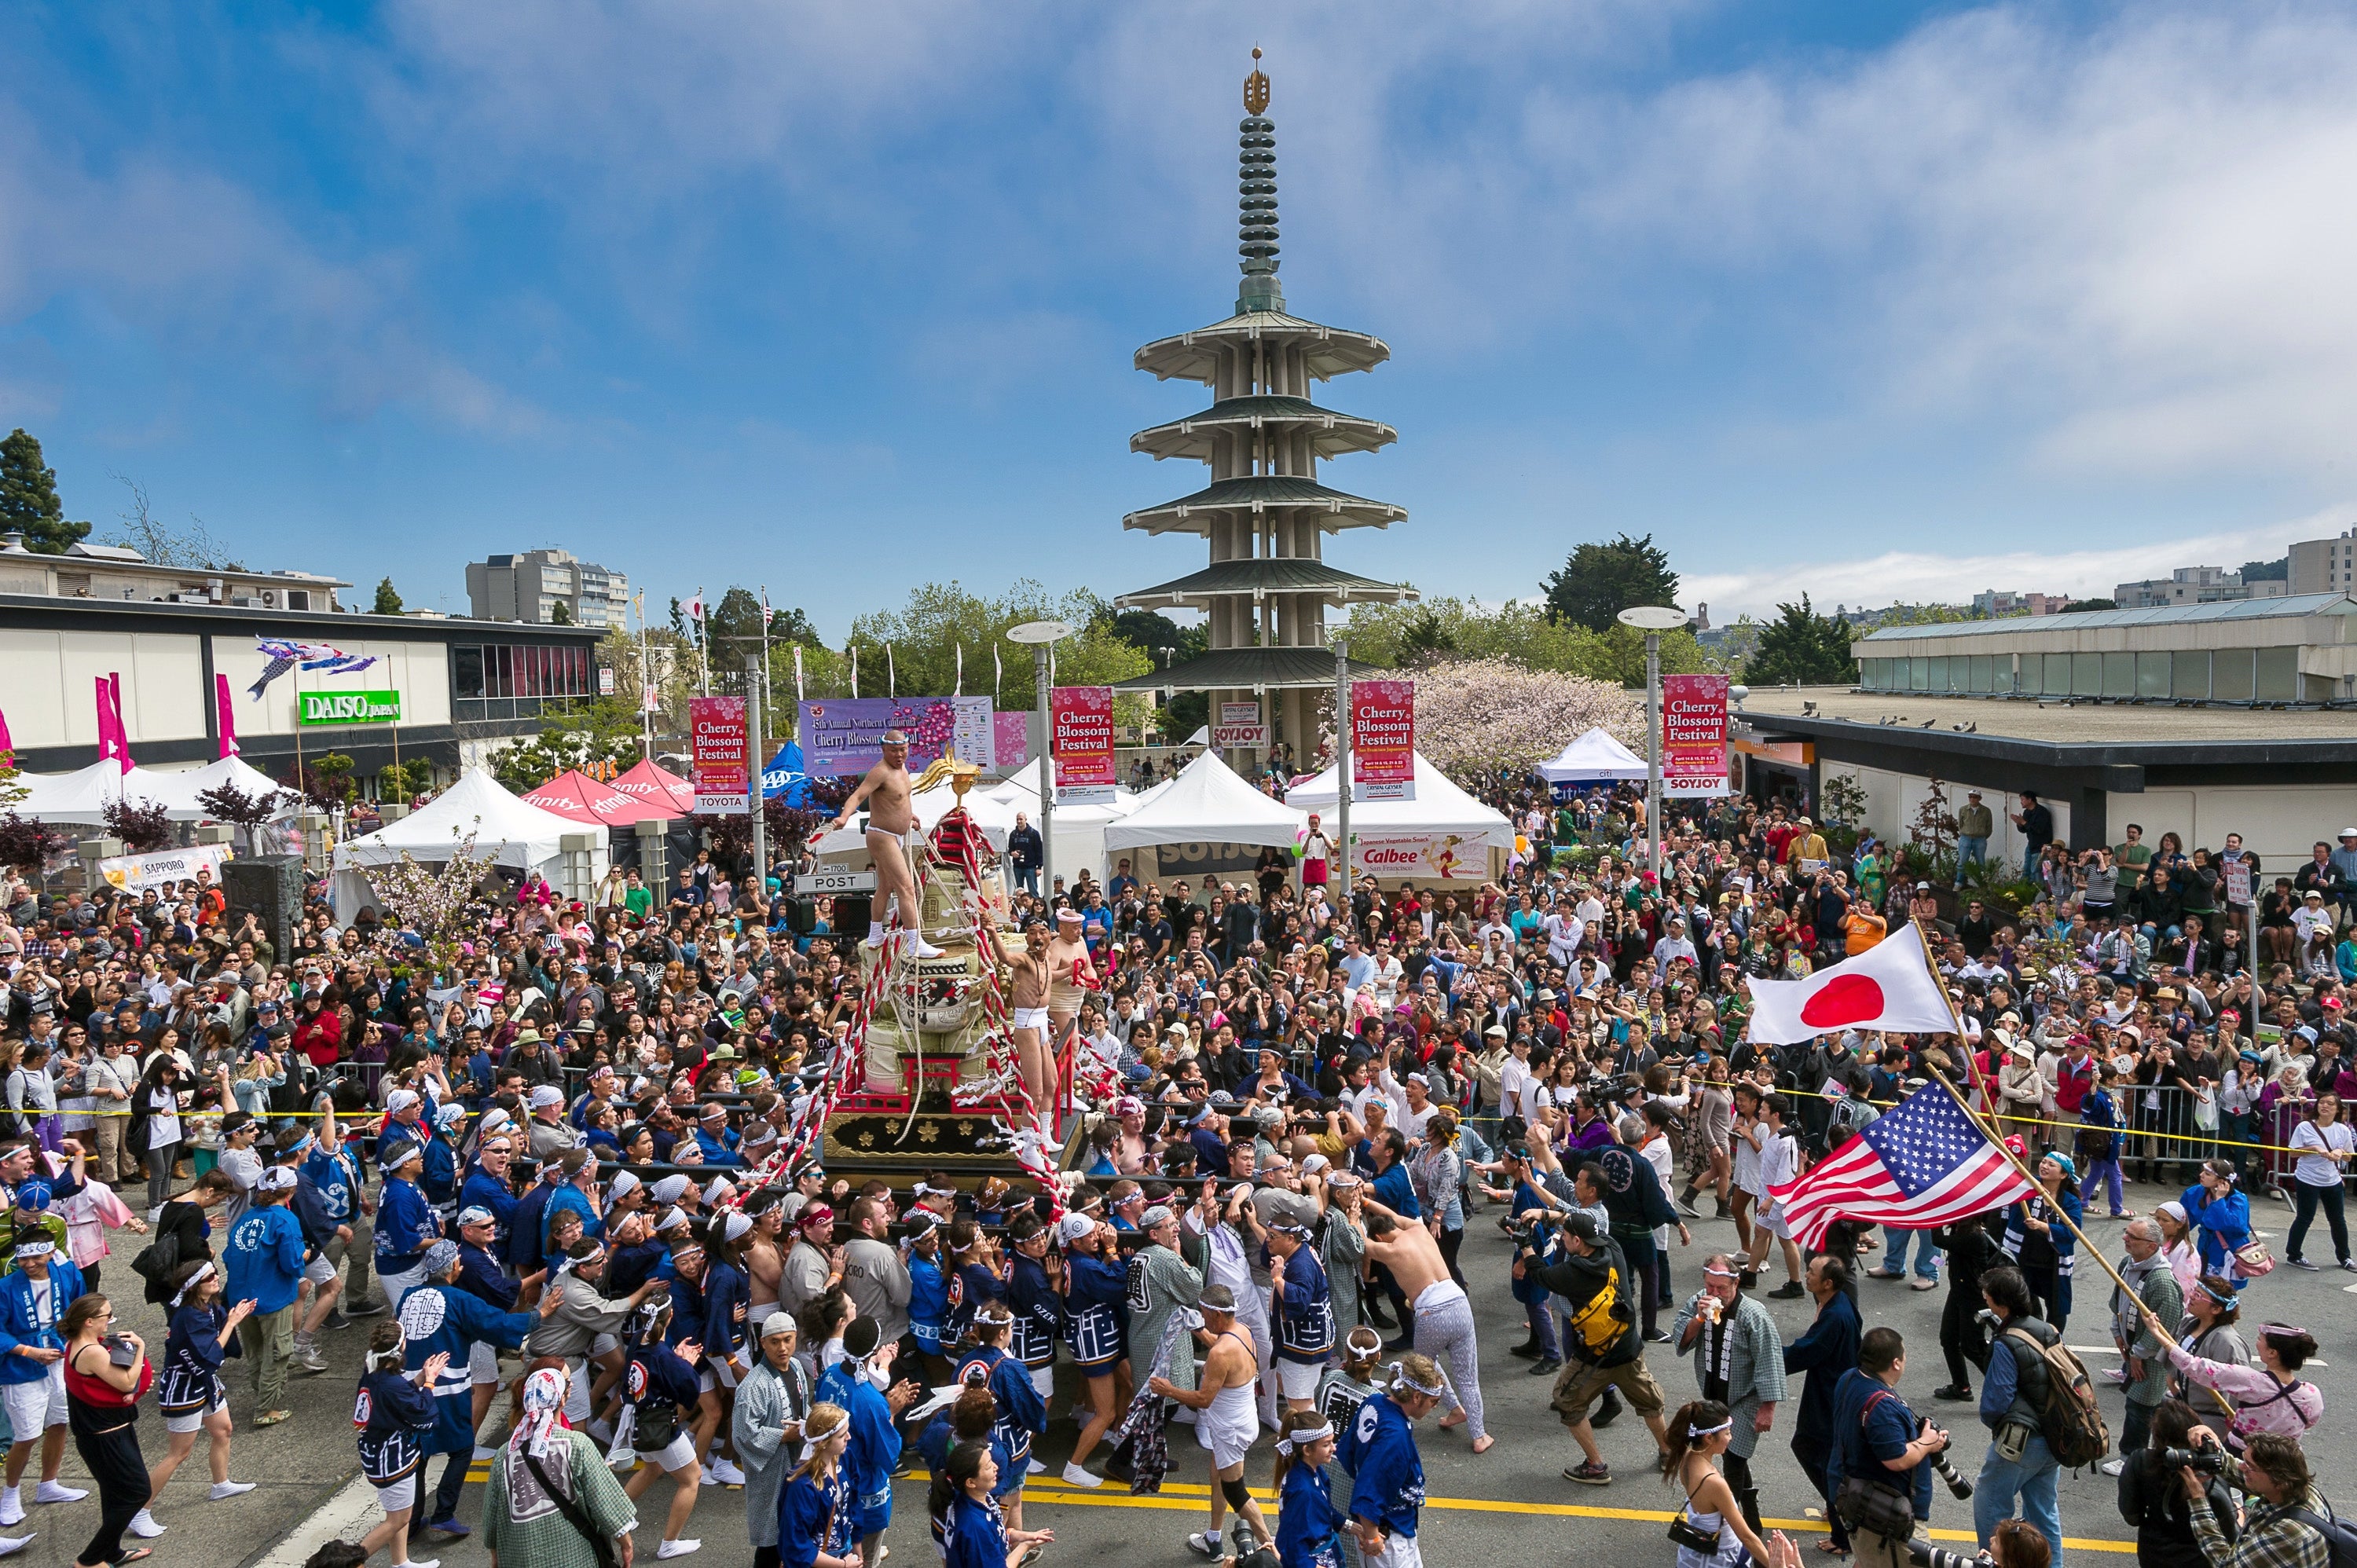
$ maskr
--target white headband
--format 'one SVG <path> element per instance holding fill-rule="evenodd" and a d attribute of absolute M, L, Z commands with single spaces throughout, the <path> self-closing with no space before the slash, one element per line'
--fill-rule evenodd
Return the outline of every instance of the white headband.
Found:
<path fill-rule="evenodd" d="M 1706 1428 L 1696 1427 L 1690 1425 L 1688 1434 L 1689 1440 L 1701 1438 L 1731 1429 L 1732 1423 L 1731 1419 Z"/>
<path fill-rule="evenodd" d="M 1289 1455 L 1318 1442 L 1335 1436 L 1335 1429 L 1329 1420 L 1317 1427 L 1293 1432 L 1279 1439 L 1275 1445 L 1277 1452 Z"/>
<path fill-rule="evenodd" d="M 188 1293 L 207 1278 L 216 1273 L 215 1265 L 209 1261 L 200 1264 L 197 1270 L 172 1297 L 172 1305 L 176 1307 L 181 1305 Z"/>
<path fill-rule="evenodd" d="M 1395 1360 L 1388 1363 L 1389 1382 L 1394 1391 L 1404 1385 L 1413 1391 L 1428 1396 L 1438 1397 L 1444 1392 L 1444 1385 L 1427 1386 L 1408 1375 L 1402 1361 Z"/>

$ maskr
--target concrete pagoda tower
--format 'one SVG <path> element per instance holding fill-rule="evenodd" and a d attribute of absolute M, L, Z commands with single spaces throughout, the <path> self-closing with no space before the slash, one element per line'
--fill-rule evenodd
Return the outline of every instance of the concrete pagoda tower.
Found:
<path fill-rule="evenodd" d="M 1406 516 L 1404 508 L 1329 488 L 1318 477 L 1321 459 L 1378 449 L 1397 438 L 1390 425 L 1320 406 L 1311 400 L 1312 384 L 1345 372 L 1368 371 L 1388 359 L 1388 346 L 1371 335 L 1325 326 L 1287 314 L 1279 278 L 1275 123 L 1265 115 L 1271 89 L 1255 47 L 1240 123 L 1240 289 L 1232 317 L 1138 349 L 1134 363 L 1160 379 L 1201 382 L 1213 401 L 1204 411 L 1134 435 L 1133 451 L 1206 462 L 1211 483 L 1201 490 L 1125 515 L 1124 528 L 1157 534 L 1186 532 L 1207 539 L 1210 563 L 1202 571 L 1117 597 L 1119 607 L 1197 609 L 1208 618 L 1209 650 L 1203 657 L 1123 683 L 1129 691 L 1207 691 L 1215 724 L 1222 702 L 1259 701 L 1273 740 L 1289 742 L 1296 760 L 1306 764 L 1316 752 L 1317 693 L 1332 689 L 1335 662 L 1326 642 L 1326 613 L 1356 601 L 1398 602 L 1416 597 L 1413 590 L 1364 578 L 1326 564 L 1324 536 L 1359 526 L 1383 528 Z"/>

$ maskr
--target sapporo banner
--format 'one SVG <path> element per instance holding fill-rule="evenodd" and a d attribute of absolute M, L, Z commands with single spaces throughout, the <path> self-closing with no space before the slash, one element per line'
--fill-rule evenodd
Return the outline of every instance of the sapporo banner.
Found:
<path fill-rule="evenodd" d="M 1662 677 L 1663 793 L 1665 798 L 1720 797 L 1729 793 L 1727 732 L 1729 678 L 1725 674 L 1671 674 Z"/>
<path fill-rule="evenodd" d="M 1355 869 L 1377 878 L 1481 882 L 1488 877 L 1490 855 L 1480 842 L 1462 835 L 1406 833 L 1363 834 L 1353 832 L 1351 858 Z"/>
<path fill-rule="evenodd" d="M 711 814 L 750 814 L 750 765 L 747 700 L 741 696 L 693 697 L 688 702 L 696 812 Z"/>
<path fill-rule="evenodd" d="M 108 885 L 120 891 L 134 892 L 195 880 L 199 870 L 208 871 L 218 884 L 221 865 L 229 856 L 228 845 L 211 844 L 100 859 L 96 870 Z"/>
<path fill-rule="evenodd" d="M 807 770 L 812 778 L 859 777 L 880 761 L 883 734 L 898 728 L 909 739 L 908 764 L 915 771 L 940 758 L 947 746 L 955 744 L 960 756 L 985 762 L 996 746 L 980 750 L 983 729 L 973 715 L 990 713 L 989 698 L 913 697 L 907 699 L 840 698 L 802 702 L 798 705 L 796 739 L 802 748 Z M 970 755 L 966 749 L 969 736 L 979 749 Z"/>
<path fill-rule="evenodd" d="M 1056 782 L 1056 804 L 1112 804 L 1115 799 L 1116 778 L 1112 686 L 1108 686 L 1053 687 L 1049 705 L 1051 747 Z"/>
<path fill-rule="evenodd" d="M 1415 800 L 1415 760 L 1414 682 L 1402 680 L 1361 680 L 1351 682 L 1351 781 L 1354 801 Z"/>
<path fill-rule="evenodd" d="M 1269 740 L 1268 727 L 1264 719 L 1261 705 L 1257 701 L 1224 702 L 1219 704 L 1218 720 L 1212 730 L 1210 745 L 1218 749 L 1267 746 Z"/>

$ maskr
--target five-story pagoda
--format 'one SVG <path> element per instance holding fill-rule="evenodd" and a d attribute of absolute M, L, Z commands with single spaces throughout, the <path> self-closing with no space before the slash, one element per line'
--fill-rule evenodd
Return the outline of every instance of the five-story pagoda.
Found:
<path fill-rule="evenodd" d="M 1397 438 L 1391 425 L 1317 405 L 1311 385 L 1344 372 L 1368 371 L 1388 359 L 1388 346 L 1372 336 L 1318 324 L 1287 314 L 1279 281 L 1274 122 L 1265 116 L 1271 83 L 1256 64 L 1244 84 L 1245 118 L 1240 124 L 1240 231 L 1243 279 L 1232 317 L 1139 349 L 1134 363 L 1158 377 L 1202 382 L 1214 401 L 1203 412 L 1137 433 L 1131 447 L 1158 458 L 1193 458 L 1210 465 L 1209 487 L 1125 516 L 1124 527 L 1153 533 L 1191 532 L 1208 540 L 1210 564 L 1200 572 L 1117 597 L 1120 607 L 1195 608 L 1208 618 L 1208 652 L 1202 657 L 1122 683 L 1127 691 L 1207 691 L 1216 725 L 1222 703 L 1258 701 L 1274 741 L 1288 742 L 1297 765 L 1307 765 L 1317 752 L 1317 693 L 1334 683 L 1334 659 L 1326 643 L 1325 613 L 1360 600 L 1392 602 L 1415 598 L 1414 590 L 1362 577 L 1326 564 L 1323 537 L 1352 527 L 1384 527 L 1406 515 L 1404 508 L 1331 489 L 1318 480 L 1319 460 L 1376 449 Z"/>

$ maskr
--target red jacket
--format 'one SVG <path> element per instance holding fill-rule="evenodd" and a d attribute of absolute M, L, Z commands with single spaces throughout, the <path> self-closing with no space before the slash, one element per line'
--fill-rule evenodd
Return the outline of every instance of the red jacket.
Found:
<path fill-rule="evenodd" d="M 315 1068 L 324 1069 L 336 1063 L 341 1056 L 341 1023 L 339 1015 L 322 1007 L 317 1013 L 302 1017 L 295 1026 L 291 1036 L 293 1047 L 303 1051 Z"/>

